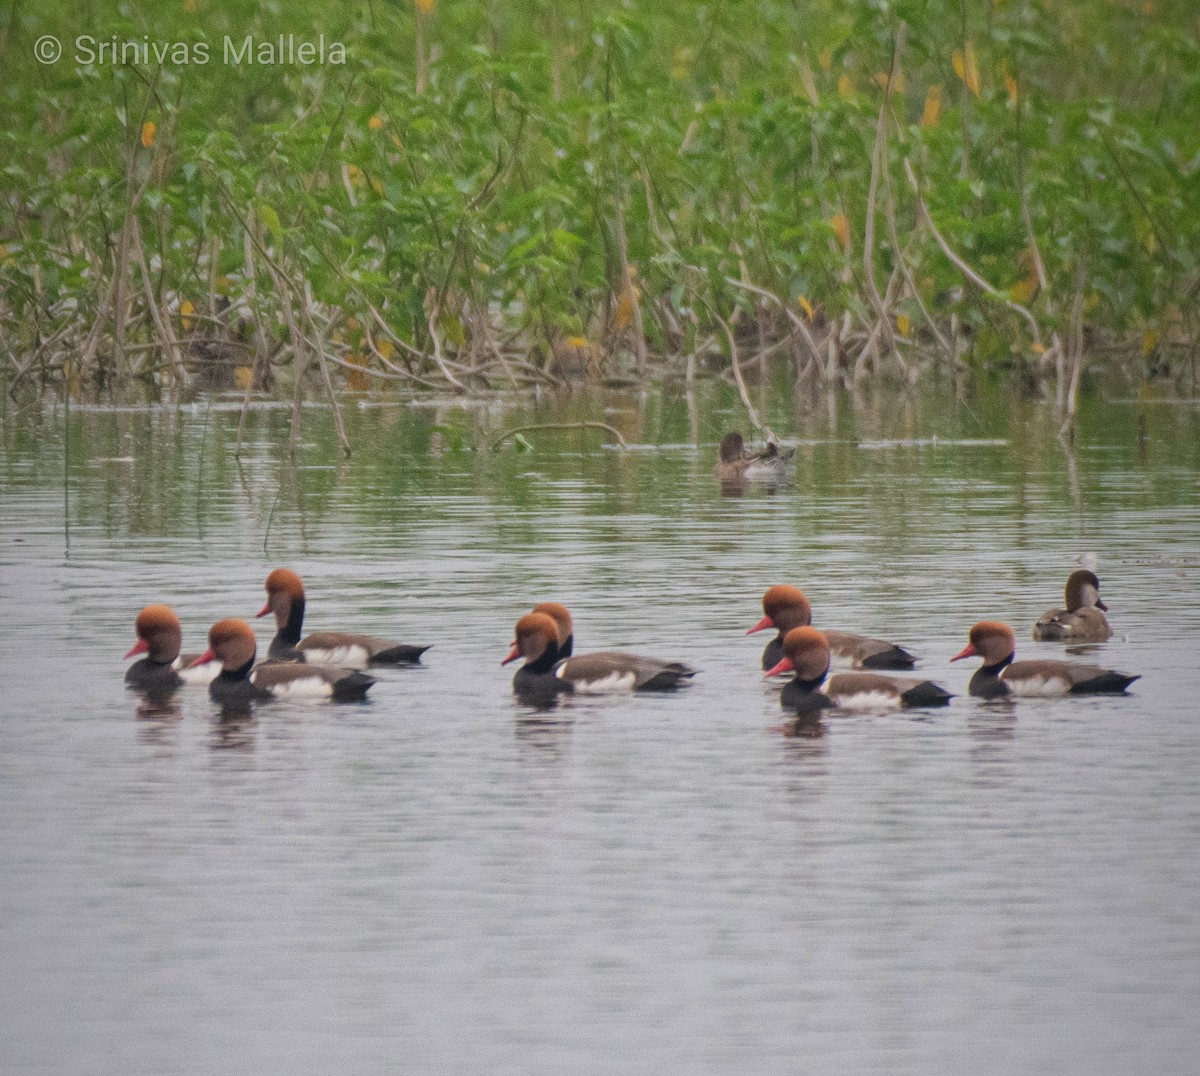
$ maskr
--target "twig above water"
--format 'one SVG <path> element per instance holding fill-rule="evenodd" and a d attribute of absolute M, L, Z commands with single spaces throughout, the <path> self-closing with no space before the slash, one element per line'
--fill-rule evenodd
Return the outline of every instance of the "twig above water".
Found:
<path fill-rule="evenodd" d="M 565 430 L 594 428 L 601 429 L 609 433 L 617 441 L 621 448 L 626 448 L 627 444 L 620 432 L 610 425 L 596 421 L 582 421 L 573 423 L 548 423 L 525 425 L 507 430 L 490 445 L 490 449 L 494 450 L 510 437 L 520 433 L 538 430 Z"/>

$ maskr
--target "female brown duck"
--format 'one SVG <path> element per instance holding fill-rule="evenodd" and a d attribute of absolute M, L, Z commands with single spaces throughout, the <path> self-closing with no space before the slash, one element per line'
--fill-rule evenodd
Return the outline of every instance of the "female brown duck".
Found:
<path fill-rule="evenodd" d="M 1045 612 L 1033 626 L 1033 639 L 1039 641 L 1088 642 L 1103 642 L 1111 637 L 1112 631 L 1104 614 L 1108 607 L 1099 597 L 1099 578 L 1089 569 L 1079 569 L 1069 575 L 1065 589 L 1065 609 L 1051 609 Z"/>
<path fill-rule="evenodd" d="M 753 451 L 746 448 L 741 433 L 731 432 L 724 436 L 719 447 L 719 458 L 715 468 L 716 476 L 723 482 L 735 482 L 743 480 L 760 481 L 778 481 L 786 475 L 787 466 L 795 454 L 795 447 L 782 452 L 775 441 L 767 441 L 763 448 Z"/>

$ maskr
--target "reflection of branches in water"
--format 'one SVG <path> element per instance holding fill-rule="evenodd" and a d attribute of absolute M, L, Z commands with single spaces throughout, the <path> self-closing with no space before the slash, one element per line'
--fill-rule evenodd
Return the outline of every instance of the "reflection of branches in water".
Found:
<path fill-rule="evenodd" d="M 206 516 L 202 508 L 205 471 L 204 466 L 204 454 L 212 412 L 212 396 L 210 396 L 205 413 L 197 459 L 194 469 L 197 476 L 196 493 L 196 516 L 197 534 L 202 540 L 204 536 L 204 524 Z M 240 458 L 235 457 L 240 471 L 241 463 Z"/>
<path fill-rule="evenodd" d="M 64 559 L 70 559 L 70 499 L 69 495 L 70 475 L 70 455 L 69 451 L 70 433 L 70 403 L 71 397 L 69 382 L 64 397 L 63 428 L 63 516 L 64 538 Z"/>
<path fill-rule="evenodd" d="M 1075 442 L 1074 438 L 1064 438 L 1060 436 L 1058 440 L 1062 446 L 1066 461 L 1069 486 L 1072 503 L 1079 520 L 1084 509 L 1084 505 L 1078 469 L 1078 463 Z"/>

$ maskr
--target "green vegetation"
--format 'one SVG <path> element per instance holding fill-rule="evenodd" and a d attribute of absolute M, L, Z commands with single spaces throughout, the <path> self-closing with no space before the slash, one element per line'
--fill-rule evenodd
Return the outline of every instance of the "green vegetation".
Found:
<path fill-rule="evenodd" d="M 387 382 L 466 391 L 583 376 L 602 380 L 700 375 L 715 368 L 743 383 L 749 365 L 789 364 L 798 380 L 917 379 L 925 369 L 1007 368 L 1026 381 L 1054 378 L 1065 413 L 1071 414 L 1084 363 L 1105 360 L 1133 380 L 1187 370 L 1200 342 L 1200 21 L 1191 0 L 1001 0 L 952 6 L 878 0 L 738 0 L 649 4 L 615 0 L 376 0 L 364 4 L 270 3 L 17 2 L 0 19 L 0 55 L 6 74 L 0 135 L 0 358 L 10 388 L 45 383 L 94 398 L 139 378 L 172 391 L 204 366 L 238 368 L 244 387 L 269 387 L 277 376 L 333 394 Z M 58 63 L 36 63 L 33 43 L 47 33 L 64 43 Z M 283 63 L 246 63 L 245 44 L 281 46 Z M 303 64 L 302 42 L 321 49 L 326 62 Z M 103 43 L 130 62 L 97 55 Z"/>

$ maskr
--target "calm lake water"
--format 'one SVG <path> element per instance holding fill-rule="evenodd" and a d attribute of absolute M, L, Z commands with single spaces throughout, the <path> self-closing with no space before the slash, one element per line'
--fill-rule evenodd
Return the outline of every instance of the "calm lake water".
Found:
<path fill-rule="evenodd" d="M 1200 987 L 1200 404 L 1161 397 L 1084 403 L 1077 448 L 1064 451 L 1050 408 L 996 391 L 955 399 L 772 400 L 770 425 L 800 449 L 795 483 L 724 498 L 711 474 L 717 439 L 744 421 L 725 388 L 706 386 L 697 397 L 596 395 L 536 403 L 366 402 L 347 411 L 354 458 L 340 458 L 326 411 L 306 408 L 298 467 L 287 456 L 288 411 L 254 411 L 236 462 L 237 404 L 217 398 L 176 410 L 1 407 L 0 524 L 4 751 L 0 753 L 0 1069 L 23 1073 L 397 1072 L 442 1073 L 1194 1073 Z M 949 664 L 975 619 L 1008 619 L 1018 631 L 1018 656 L 1062 656 L 1027 636 L 1084 549 L 1096 552 L 1115 637 L 1088 657 L 1141 676 L 1128 697 L 985 704 L 959 696 L 946 711 L 826 720 L 821 737 L 783 736 L 776 688 L 760 678 L 761 636 L 746 638 L 766 586 L 787 580 L 807 589 L 819 624 L 894 638 L 922 656 L 921 671 L 963 694 L 974 662 Z M 182 616 L 185 649 L 198 649 L 215 618 L 256 613 L 268 569 L 294 567 L 308 583 L 308 628 L 350 628 L 433 645 L 423 668 L 383 672 L 366 705 L 273 704 L 248 721 L 223 721 L 201 688 L 181 693 L 174 712 L 144 713 L 121 682 L 137 609 L 164 600 Z M 567 701 L 549 713 L 521 707 L 501 666 L 516 617 L 540 599 L 564 600 L 575 614 L 577 649 L 624 647 L 699 665 L 697 685 L 674 696 Z M 534 451 L 472 451 L 515 424 L 597 418 L 620 428 L 631 449 L 605 449 L 600 433 L 527 433 Z"/>

